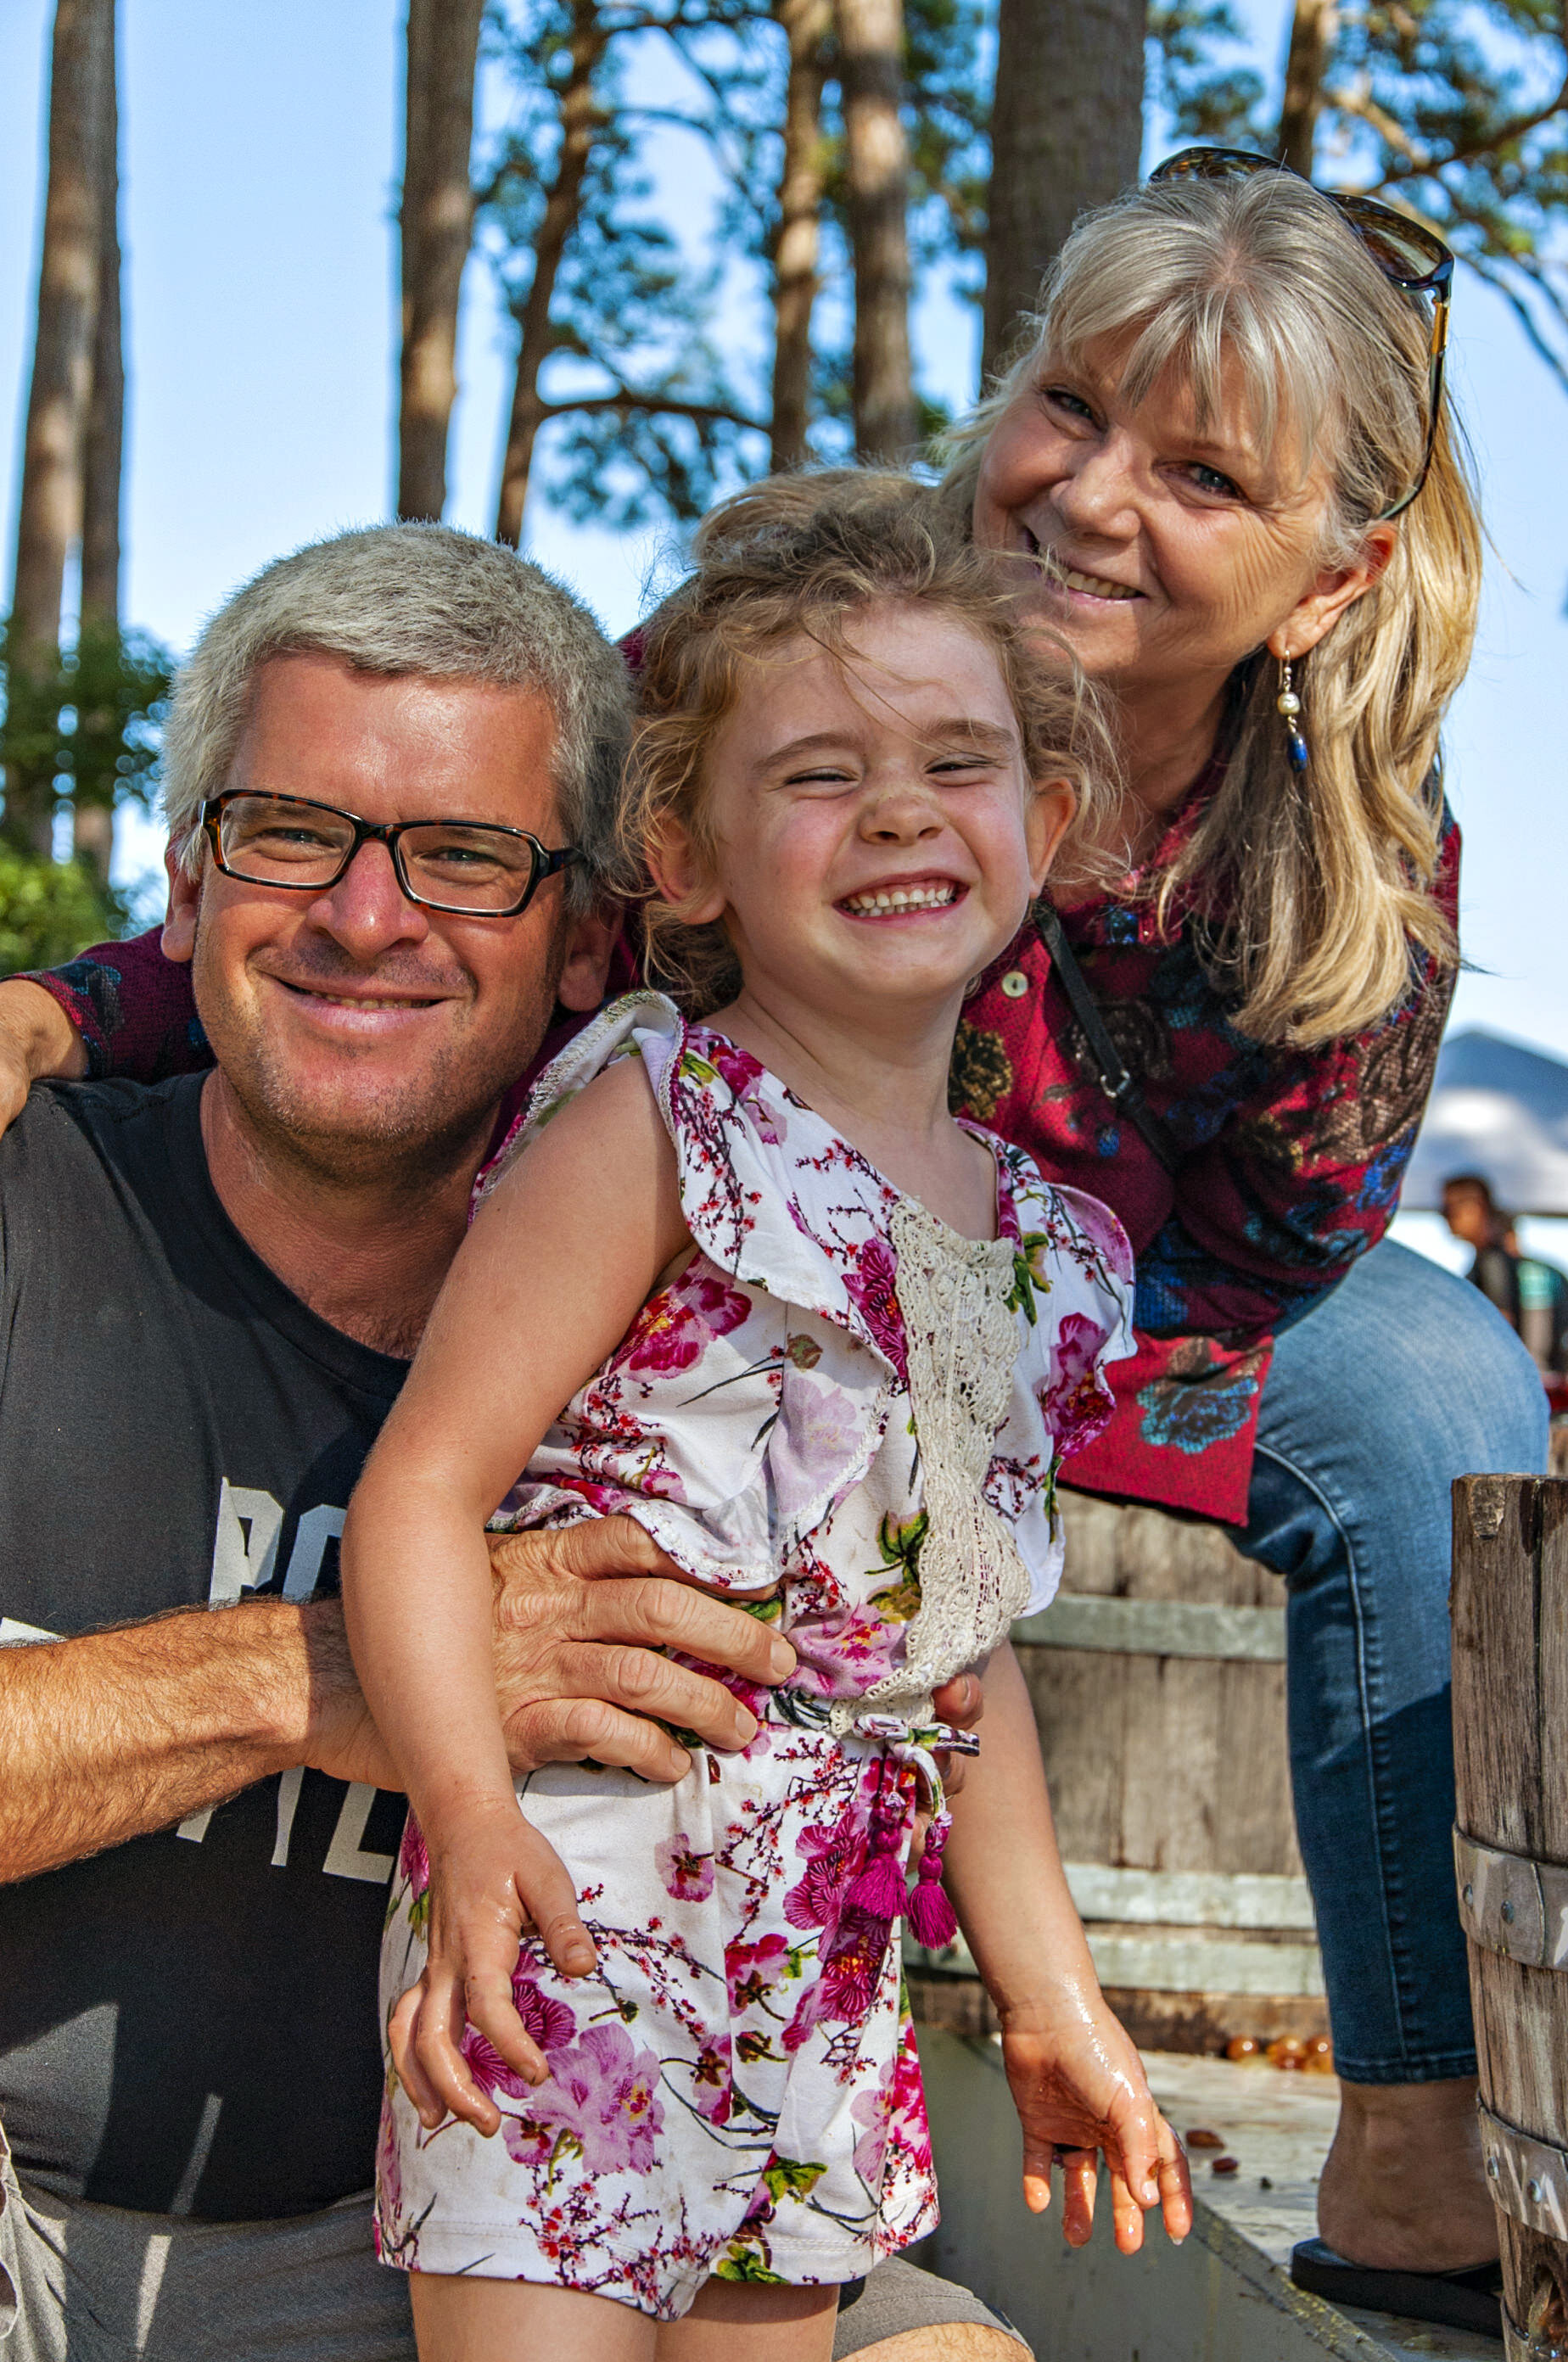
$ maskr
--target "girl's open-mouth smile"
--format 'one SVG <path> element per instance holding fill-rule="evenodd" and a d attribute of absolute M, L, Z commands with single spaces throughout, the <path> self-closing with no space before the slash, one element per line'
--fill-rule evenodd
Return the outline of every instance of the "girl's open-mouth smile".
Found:
<path fill-rule="evenodd" d="M 967 888 L 950 878 L 912 880 L 905 884 L 889 884 L 868 888 L 842 899 L 835 907 L 855 919 L 878 921 L 927 914 L 950 909 L 966 894 Z"/>

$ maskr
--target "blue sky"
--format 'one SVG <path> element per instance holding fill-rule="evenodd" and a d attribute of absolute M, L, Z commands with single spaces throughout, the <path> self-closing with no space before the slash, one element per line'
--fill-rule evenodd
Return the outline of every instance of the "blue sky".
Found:
<path fill-rule="evenodd" d="M 280 550 L 340 524 L 384 514 L 390 489 L 400 0 L 268 0 L 265 7 L 212 7 L 206 0 L 122 0 L 125 208 L 131 403 L 128 462 L 127 616 L 182 647 L 236 582 Z M 1568 716 L 1568 473 L 1562 458 L 1568 404 L 1495 296 L 1462 277 L 1455 311 L 1454 382 L 1476 443 L 1494 552 L 1480 649 L 1448 732 L 1451 789 L 1465 829 L 1464 938 L 1475 971 L 1461 981 L 1455 1021 L 1486 1025 L 1568 1057 L 1568 836 L 1559 812 Z M 12 425 L 0 486 L 0 563 L 9 582 L 21 415 L 39 238 L 49 0 L 6 0 L 0 10 L 0 413 Z M 469 270 L 454 456 L 454 520 L 484 530 L 491 522 L 507 379 L 507 336 L 481 263 Z M 531 552 L 579 587 L 613 631 L 634 621 L 660 546 L 657 535 L 617 540 L 536 513 L 531 520 Z M 955 401 L 971 392 L 976 343 L 971 321 L 936 292 L 922 306 L 921 338 L 933 386 Z M 1248 12 L 1272 55 L 1282 17 L 1278 0 L 1259 0 Z M 710 193 L 686 164 L 695 235 L 701 235 Z M 127 859 L 145 871 L 156 848 L 144 830 L 127 833 Z"/>

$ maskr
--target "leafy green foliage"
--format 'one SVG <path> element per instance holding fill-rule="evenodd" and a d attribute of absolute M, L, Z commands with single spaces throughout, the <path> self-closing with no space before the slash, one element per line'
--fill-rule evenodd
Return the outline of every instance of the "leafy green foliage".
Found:
<path fill-rule="evenodd" d="M 124 798 L 150 804 L 160 731 L 175 659 L 147 634 L 84 631 L 76 647 L 44 670 L 10 665 L 4 626 L 0 628 L 0 678 L 6 698 L 0 725 L 0 764 L 29 778 L 53 779 L 58 791 L 78 801 L 111 807 Z"/>
<path fill-rule="evenodd" d="M 77 862 L 58 863 L 36 859 L 0 843 L 0 976 L 66 962 L 89 944 L 119 935 L 127 922 L 127 911 L 115 892 L 101 893 L 88 871 Z"/>

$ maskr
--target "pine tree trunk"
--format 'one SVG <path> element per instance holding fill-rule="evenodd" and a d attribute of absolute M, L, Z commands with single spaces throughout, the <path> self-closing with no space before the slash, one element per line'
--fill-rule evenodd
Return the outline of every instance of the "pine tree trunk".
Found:
<path fill-rule="evenodd" d="M 1337 0 L 1297 0 L 1294 11 L 1279 135 L 1280 160 L 1309 179 L 1312 171 L 1317 125 L 1323 103 L 1323 83 L 1337 29 Z"/>
<path fill-rule="evenodd" d="M 775 353 L 772 391 L 771 465 L 775 471 L 801 467 L 808 457 L 812 313 L 818 290 L 819 220 L 823 192 L 821 107 L 824 80 L 824 45 L 831 19 L 829 0 L 777 0 L 776 14 L 788 37 L 790 59 L 775 266 Z"/>
<path fill-rule="evenodd" d="M 1108 201 L 1137 178 L 1141 155 L 1146 0 L 999 0 L 982 367 L 988 377 L 1002 365 L 1021 331 L 1021 316 L 1035 310 L 1043 276 L 1078 213 Z"/>
<path fill-rule="evenodd" d="M 120 627 L 121 527 L 125 383 L 119 225 L 117 69 L 114 22 L 110 22 L 110 68 L 103 92 L 96 164 L 100 207 L 100 267 L 92 389 L 85 432 L 81 577 L 81 634 L 117 645 Z M 73 815 L 73 851 L 106 887 L 112 861 L 115 817 L 111 789 L 106 781 L 98 795 L 84 798 L 79 783 Z"/>
<path fill-rule="evenodd" d="M 101 138 L 105 83 L 113 72 L 114 0 L 57 0 L 51 60 L 48 178 L 33 362 L 25 439 L 7 659 L 15 686 L 45 681 L 57 669 L 64 576 L 69 552 L 82 531 L 85 430 L 91 393 L 100 273 L 100 202 L 95 156 Z M 52 765 L 7 766 L 6 810 L 0 831 L 13 844 L 47 855 L 52 844 Z"/>
<path fill-rule="evenodd" d="M 521 314 L 519 348 L 498 506 L 496 538 L 521 547 L 529 479 L 538 434 L 547 412 L 540 391 L 540 374 L 551 349 L 550 311 L 566 246 L 579 220 L 584 182 L 601 118 L 592 82 L 609 39 L 599 20 L 595 0 L 574 0 L 569 72 L 559 94 L 560 144 L 555 174 L 536 242 L 534 275 Z"/>
<path fill-rule="evenodd" d="M 846 145 L 850 238 L 853 255 L 856 307 L 853 370 L 853 407 L 856 454 L 864 460 L 905 463 L 913 455 L 918 433 L 913 392 L 909 320 L 911 273 L 908 239 L 909 157 L 901 116 L 903 24 L 901 0 L 836 0 Z"/>
<path fill-rule="evenodd" d="M 439 519 L 446 506 L 447 432 L 457 391 L 455 362 L 461 279 L 472 239 L 473 202 L 470 177 L 475 77 L 484 0 L 409 0 L 406 32 L 404 172 L 400 215 L 402 259 L 402 336 L 399 437 L 398 515 L 406 519 Z"/>

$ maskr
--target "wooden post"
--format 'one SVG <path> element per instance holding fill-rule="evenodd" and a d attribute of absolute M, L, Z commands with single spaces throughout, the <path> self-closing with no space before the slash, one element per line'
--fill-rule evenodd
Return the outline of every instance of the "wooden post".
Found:
<path fill-rule="evenodd" d="M 1546 1477 L 1473 1475 L 1453 1485 L 1452 1653 L 1457 1797 L 1456 1862 L 1479 2054 L 1482 2143 L 1501 2229 L 1508 2362 L 1568 2354 L 1568 1482 Z"/>

